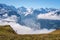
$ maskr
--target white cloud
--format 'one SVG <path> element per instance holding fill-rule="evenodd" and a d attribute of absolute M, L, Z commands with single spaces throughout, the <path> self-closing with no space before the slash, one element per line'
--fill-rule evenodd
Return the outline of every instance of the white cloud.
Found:
<path fill-rule="evenodd" d="M 40 29 L 40 24 L 38 23 L 36 23 L 36 21 L 30 18 L 23 20 L 23 23 L 27 26 L 31 28 L 37 30 L 35 29 Z"/>
<path fill-rule="evenodd" d="M 1 21 L 0 19 L 0 25 L 10 25 L 17 34 L 40 34 L 49 33 L 55 30 L 56 29 L 50 29 L 52 30 L 45 29 L 35 30 L 29 27 L 20 25 L 21 24 L 16 23 L 16 21 L 12 22 L 13 21 L 7 22 L 5 19 L 5 22 L 3 18 Z M 10 18 L 9 20 L 11 20 Z M 13 18 L 13 20 L 14 20 L 14 19 Z"/>
<path fill-rule="evenodd" d="M 14 15 L 11 16 L 4 19 L 2 20 L 11 21 L 12 21 L 16 22 L 18 17 Z"/>
<path fill-rule="evenodd" d="M 23 26 L 15 22 L 11 22 L 7 23 L 9 22 L 3 22 L 5 23 L 1 22 L 3 23 L 0 22 L 3 26 L 3 24 L 6 25 L 6 24 L 10 25 L 17 34 L 42 34 L 49 33 L 55 30 L 56 29 L 47 30 L 49 29 L 44 29 L 38 30 L 34 30 L 29 27 Z"/>
<path fill-rule="evenodd" d="M 31 19 L 29 19 L 29 21 L 28 21 L 28 19 L 25 20 L 25 24 L 26 24 L 26 22 L 28 22 L 27 25 L 32 25 L 33 26 L 36 26 L 32 28 L 27 26 L 22 26 L 22 25 L 20 25 L 19 23 L 17 23 L 17 16 L 13 15 L 11 17 L 7 17 L 8 18 L 2 19 L 2 18 L 0 18 L 0 25 L 10 25 L 17 34 L 43 34 L 43 33 L 49 33 L 55 30 L 55 29 L 48 30 L 48 29 L 39 29 L 39 30 L 37 29 L 35 30 L 33 29 L 34 28 L 36 27 L 39 28 L 40 25 L 39 24 L 35 24 L 35 21 Z M 30 22 L 30 23 L 29 23 Z"/>
<path fill-rule="evenodd" d="M 7 17 L 8 17 L 8 14 L 7 13 L 2 16 Z"/>
<path fill-rule="evenodd" d="M 39 30 L 34 30 L 29 27 L 23 26 L 17 23 L 10 23 L 11 27 L 17 32 L 15 33 L 22 34 L 39 34 L 48 33 L 54 31 L 54 29 L 49 30 L 45 29 Z M 13 24 L 14 24 L 14 25 L 13 26 Z"/>
<path fill-rule="evenodd" d="M 56 13 L 54 12 L 50 12 L 45 14 L 40 14 L 36 17 L 39 19 L 47 19 L 56 20 L 60 20 L 60 14 L 59 16 L 53 13 Z"/>

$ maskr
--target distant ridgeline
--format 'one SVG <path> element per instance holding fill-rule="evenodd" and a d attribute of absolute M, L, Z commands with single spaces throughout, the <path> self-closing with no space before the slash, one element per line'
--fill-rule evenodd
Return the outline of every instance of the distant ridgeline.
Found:
<path fill-rule="evenodd" d="M 15 16 L 14 19 L 16 16 L 17 21 L 16 22 L 22 25 L 24 25 L 32 28 L 36 28 L 36 24 L 37 25 L 40 30 L 41 27 L 42 30 L 43 28 L 50 29 L 60 29 L 60 20 L 56 20 L 44 19 L 37 19 L 37 16 L 40 14 L 45 14 L 51 12 L 53 12 L 54 11 L 55 13 L 53 13 L 53 16 L 57 15 L 55 16 L 60 16 L 60 11 L 60 10 L 58 9 L 52 8 L 44 8 L 34 9 L 32 8 L 28 9 L 24 7 L 16 8 L 13 6 L 9 6 L 4 4 L 0 4 L 0 19 L 4 19 L 10 17 L 14 15 Z M 56 10 L 59 10 L 59 11 L 55 12 Z M 38 26 L 39 23 L 40 26 Z M 8 19 L 8 21 L 9 21 L 9 20 Z M 40 28 L 39 28 L 39 27 L 40 27 Z"/>

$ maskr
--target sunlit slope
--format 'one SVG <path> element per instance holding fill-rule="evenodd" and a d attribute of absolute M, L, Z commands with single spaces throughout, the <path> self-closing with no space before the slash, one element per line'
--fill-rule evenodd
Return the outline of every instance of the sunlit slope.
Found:
<path fill-rule="evenodd" d="M 60 30 L 56 30 L 50 33 L 51 34 L 60 34 Z"/>
<path fill-rule="evenodd" d="M 12 28 L 11 29 L 10 25 L 6 25 L 4 26 L 0 26 L 0 36 L 2 34 L 6 34 L 4 33 L 9 34 L 16 34 Z"/>

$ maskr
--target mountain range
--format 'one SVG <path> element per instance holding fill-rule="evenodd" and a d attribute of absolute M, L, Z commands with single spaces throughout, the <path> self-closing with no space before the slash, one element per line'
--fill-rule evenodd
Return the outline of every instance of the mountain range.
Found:
<path fill-rule="evenodd" d="M 12 21 L 16 20 L 15 21 L 15 22 L 21 24 L 19 25 L 23 25 L 31 28 L 35 30 L 38 29 L 44 29 L 45 28 L 49 30 L 50 29 L 60 29 L 60 9 L 52 8 L 38 8 L 40 9 L 28 8 L 23 7 L 15 8 L 14 6 L 10 6 L 5 4 L 0 4 L 0 22 L 1 20 L 9 22 Z"/>

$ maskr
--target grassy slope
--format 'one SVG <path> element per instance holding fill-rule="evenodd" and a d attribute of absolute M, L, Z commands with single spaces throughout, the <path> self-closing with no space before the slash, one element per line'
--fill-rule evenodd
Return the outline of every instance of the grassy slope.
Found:
<path fill-rule="evenodd" d="M 55 30 L 57 31 L 52 32 L 49 34 L 42 34 L 30 35 L 17 35 L 12 29 L 9 25 L 5 25 L 7 26 L 0 26 L 0 40 L 60 40 L 60 30 Z"/>
<path fill-rule="evenodd" d="M 57 30 L 50 33 L 51 34 L 60 34 L 60 30 Z"/>

